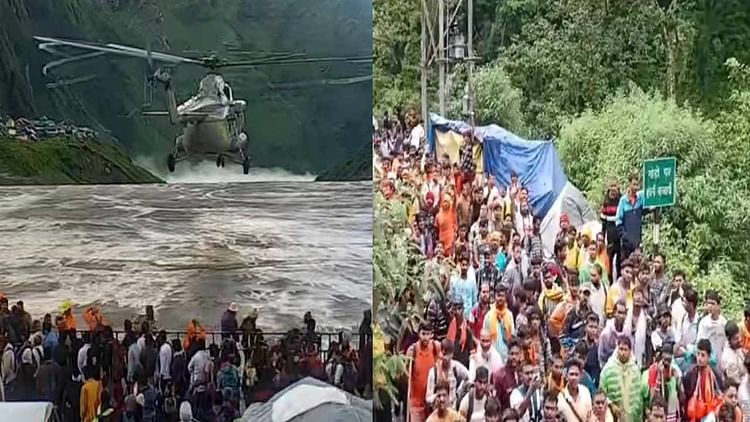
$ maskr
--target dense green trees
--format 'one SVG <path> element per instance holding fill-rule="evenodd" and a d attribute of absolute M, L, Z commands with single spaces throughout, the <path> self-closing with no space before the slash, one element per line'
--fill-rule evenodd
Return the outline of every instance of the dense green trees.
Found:
<path fill-rule="evenodd" d="M 621 2 L 608 0 L 476 0 L 475 46 L 482 60 L 475 74 L 477 118 L 482 123 L 495 122 L 533 139 L 548 133 L 554 135 L 568 178 L 585 192 L 593 206 L 597 206 L 610 180 L 624 184 L 629 174 L 641 171 L 643 159 L 674 155 L 678 161 L 678 204 L 664 212 L 659 250 L 666 254 L 669 267 L 682 269 L 701 292 L 711 287 L 720 290 L 727 317 L 738 317 L 748 296 L 746 276 L 750 270 L 750 67 L 750 9 L 744 1 L 640 0 Z M 419 107 L 419 1 L 375 0 L 375 69 L 374 104 L 376 111 L 399 105 Z M 387 302 L 393 293 L 381 285 L 393 283 L 391 271 L 376 271 L 375 303 Z M 375 267 L 391 268 L 393 242 L 375 241 L 373 255 L 380 258 Z M 453 87 L 451 118 L 459 118 L 457 100 L 464 93 L 460 81 Z M 653 251 L 650 216 L 644 229 L 646 252 Z M 436 111 L 435 84 L 430 83 L 430 111 Z M 454 81 L 466 80 L 463 68 L 455 69 Z M 376 218 L 382 218 L 378 210 L 386 205 L 376 201 Z M 387 7 L 392 4 L 402 8 L 392 13 Z"/>

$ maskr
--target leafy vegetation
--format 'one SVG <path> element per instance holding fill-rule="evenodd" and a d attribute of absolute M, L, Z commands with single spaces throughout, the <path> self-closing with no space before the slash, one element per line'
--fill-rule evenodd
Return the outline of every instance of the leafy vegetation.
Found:
<path fill-rule="evenodd" d="M 476 112 L 480 123 L 497 123 L 535 140 L 546 134 L 554 135 L 568 178 L 587 194 L 593 206 L 598 206 L 608 182 L 615 181 L 623 185 L 632 172 L 640 173 L 643 159 L 665 156 L 677 157 L 678 205 L 664 211 L 659 247 L 671 269 L 683 269 L 698 290 L 717 289 L 723 299 L 724 314 L 738 318 L 748 297 L 746 275 L 750 269 L 750 67 L 750 10 L 743 1 L 701 2 L 689 0 L 582 1 L 544 0 L 476 0 L 474 45 L 482 59 L 475 72 Z M 396 105 L 419 108 L 419 1 L 376 0 L 374 27 L 375 77 L 374 110 L 392 109 Z M 409 269 L 392 269 L 375 276 L 374 303 L 394 303 L 391 290 L 378 284 L 398 285 Z M 375 262 L 377 269 L 408 265 L 400 254 L 387 248 L 401 248 L 388 239 L 374 243 L 373 256 L 393 262 Z M 458 103 L 466 78 L 463 66 L 452 68 L 451 118 L 460 118 Z M 379 230 L 409 227 L 405 219 L 392 216 L 385 228 L 377 220 L 394 205 L 376 201 L 374 236 L 377 240 Z M 436 74 L 430 69 L 428 92 L 429 111 L 436 111 Z M 645 251 L 653 251 L 652 218 L 645 219 Z"/>
<path fill-rule="evenodd" d="M 156 157 L 162 161 L 173 144 L 176 130 L 163 119 L 141 117 L 145 62 L 138 60 L 118 60 L 96 59 L 55 69 L 53 76 L 62 80 L 90 76 L 90 81 L 47 89 L 46 84 L 54 81 L 42 75 L 41 69 L 51 56 L 37 50 L 32 34 L 145 47 L 149 41 L 153 50 L 198 57 L 214 53 L 236 59 L 249 59 L 264 54 L 285 52 L 304 53 L 311 57 L 368 55 L 371 51 L 371 8 L 368 3 L 325 0 L 312 3 L 298 0 L 187 0 L 146 2 L 133 0 L 106 1 L 96 0 L 13 0 L 0 3 L 0 113 L 33 117 L 46 115 L 54 120 L 89 126 L 102 133 L 111 133 L 131 156 Z M 224 76 L 232 86 L 235 96 L 247 100 L 247 128 L 255 165 L 286 168 L 292 171 L 318 173 L 334 163 L 345 161 L 369 141 L 372 87 L 368 82 L 351 85 L 306 85 L 296 89 L 274 88 L 273 84 L 366 75 L 371 72 L 370 64 L 322 64 L 226 70 Z M 193 94 L 204 69 L 181 67 L 174 73 L 178 100 L 184 100 Z M 160 91 L 155 89 L 152 109 L 163 110 L 166 105 Z M 233 45 L 245 53 L 231 54 L 224 43 Z"/>
<path fill-rule="evenodd" d="M 0 185 L 15 184 L 25 184 L 134 183 L 160 183 L 160 179 L 132 162 L 130 158 L 114 145 L 91 141 L 83 141 L 68 139 L 52 139 L 34 142 L 0 138 Z"/>

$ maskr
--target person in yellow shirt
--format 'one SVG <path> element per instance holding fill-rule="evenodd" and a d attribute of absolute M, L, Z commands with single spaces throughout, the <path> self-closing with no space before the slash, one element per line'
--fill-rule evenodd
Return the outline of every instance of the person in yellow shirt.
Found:
<path fill-rule="evenodd" d="M 634 292 L 633 273 L 634 270 L 632 262 L 628 259 L 622 262 L 621 275 L 615 283 L 608 289 L 605 308 L 605 312 L 610 318 L 614 311 L 614 304 L 620 299 L 625 299 L 627 309 L 631 309 L 633 302 L 633 290 Z"/>
<path fill-rule="evenodd" d="M 435 402 L 436 407 L 432 414 L 427 418 L 426 422 L 466 422 L 465 418 L 461 416 L 461 414 L 448 406 L 450 401 L 449 397 L 450 385 L 446 380 L 442 380 L 437 383 L 434 389 L 436 395 Z"/>
<path fill-rule="evenodd" d="M 538 304 L 539 308 L 544 315 L 545 320 L 550 317 L 558 304 L 562 301 L 565 293 L 561 287 L 555 282 L 558 277 L 559 268 L 555 265 L 551 264 L 544 267 L 543 272 L 543 280 L 542 291 L 538 299 Z"/>
<path fill-rule="evenodd" d="M 612 274 L 611 269 L 611 260 L 609 254 L 607 250 L 607 245 L 605 240 L 605 236 L 604 232 L 599 232 L 596 236 L 596 241 L 597 255 L 596 259 L 603 267 L 608 277 L 611 278 Z"/>
<path fill-rule="evenodd" d="M 82 422 L 92 422 L 96 418 L 101 401 L 102 385 L 98 378 L 99 378 L 93 366 L 86 366 L 84 369 L 86 380 L 81 389 L 80 400 L 80 413 Z"/>
<path fill-rule="evenodd" d="M 576 231 L 575 227 L 571 226 L 568 229 L 568 233 L 566 237 L 566 242 L 567 244 L 566 251 L 565 267 L 569 269 L 577 269 L 579 260 L 580 250 L 578 245 Z"/>

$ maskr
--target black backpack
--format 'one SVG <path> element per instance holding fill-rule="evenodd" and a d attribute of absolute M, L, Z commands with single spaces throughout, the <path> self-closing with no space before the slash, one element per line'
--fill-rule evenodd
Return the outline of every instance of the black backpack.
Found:
<path fill-rule="evenodd" d="M 174 354 L 171 364 L 170 373 L 175 387 L 180 386 L 186 388 L 188 384 L 187 361 L 186 355 L 184 351 L 179 352 Z"/>
<path fill-rule="evenodd" d="M 467 421 L 471 421 L 472 415 L 474 411 L 474 404 L 475 402 L 474 397 L 474 393 L 473 388 L 468 394 L 468 403 L 466 419 Z M 459 406 L 460 408 L 460 404 L 459 402 Z"/>

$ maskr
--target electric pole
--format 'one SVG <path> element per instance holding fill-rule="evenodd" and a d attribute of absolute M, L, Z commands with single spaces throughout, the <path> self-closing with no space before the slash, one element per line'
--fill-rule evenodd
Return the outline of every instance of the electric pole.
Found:
<path fill-rule="evenodd" d="M 473 83 L 473 69 L 474 63 L 473 40 L 473 0 L 467 0 L 468 24 L 467 32 L 468 46 L 468 75 L 467 82 L 469 101 L 469 118 L 472 131 L 475 123 L 474 119 Z"/>
<path fill-rule="evenodd" d="M 438 0 L 438 47 L 439 84 L 439 109 L 441 116 L 446 116 L 445 89 L 446 58 L 445 43 L 446 32 L 445 17 L 445 0 Z"/>
<path fill-rule="evenodd" d="M 426 126 L 429 119 L 428 113 L 427 88 L 427 23 L 424 9 L 421 15 L 421 66 L 420 64 L 421 72 L 421 113 L 423 124 L 426 130 Z"/>

